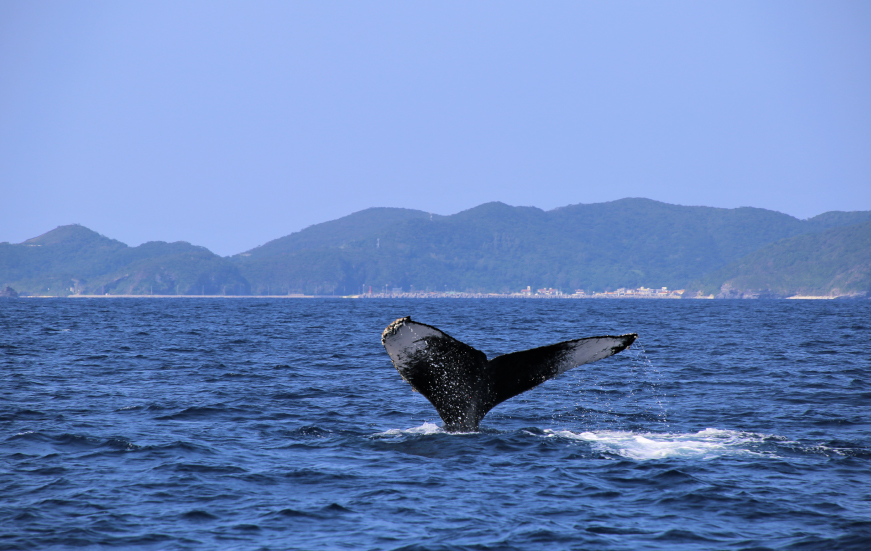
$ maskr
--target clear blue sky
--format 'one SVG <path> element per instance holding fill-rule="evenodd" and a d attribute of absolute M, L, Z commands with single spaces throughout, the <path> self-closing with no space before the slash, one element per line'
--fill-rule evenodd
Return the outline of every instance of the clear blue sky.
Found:
<path fill-rule="evenodd" d="M 764 207 L 804 218 L 831 210 L 871 210 L 871 2 L 787 2 L 467 2 L 72 2 L 6 1 L 0 4 L 0 241 L 20 242 L 64 224 L 78 223 L 134 246 L 148 240 L 191 241 L 226 256 L 303 228 L 373 206 L 407 207 L 447 215 L 490 201 L 544 208 L 638 196 L 687 205 Z"/>

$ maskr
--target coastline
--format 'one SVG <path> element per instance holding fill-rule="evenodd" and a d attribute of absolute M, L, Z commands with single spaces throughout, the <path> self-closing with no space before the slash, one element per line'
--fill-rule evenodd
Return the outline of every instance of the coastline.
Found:
<path fill-rule="evenodd" d="M 22 297 L 20 298 L 154 298 L 158 299 L 175 298 L 219 298 L 223 299 L 240 298 L 322 298 L 326 296 L 314 295 L 293 294 L 283 295 L 149 295 L 115 295 L 106 294 L 102 295 L 68 295 L 64 297 L 47 296 L 37 295 Z M 343 297 L 333 297 L 329 294 L 325 297 L 342 298 Z"/>
<path fill-rule="evenodd" d="M 359 295 L 310 295 L 298 294 L 276 295 L 132 295 L 128 294 L 120 295 L 109 294 L 99 295 L 68 295 L 64 296 L 50 295 L 21 295 L 15 298 L 30 299 L 76 298 L 83 299 L 111 299 L 115 298 L 134 299 L 318 299 L 444 299 L 505 299 L 528 300 L 566 300 L 570 299 L 579 300 L 593 299 L 606 300 L 674 300 L 678 299 L 701 300 L 714 300 L 715 296 L 688 297 L 658 296 L 617 296 L 600 294 L 579 296 L 575 295 L 533 296 L 513 294 L 477 293 L 449 293 L 435 294 L 400 293 L 394 294 L 374 293 Z M 827 296 L 798 295 L 789 297 L 784 297 L 777 300 L 825 300 L 848 299 L 855 298 L 851 296 Z"/>

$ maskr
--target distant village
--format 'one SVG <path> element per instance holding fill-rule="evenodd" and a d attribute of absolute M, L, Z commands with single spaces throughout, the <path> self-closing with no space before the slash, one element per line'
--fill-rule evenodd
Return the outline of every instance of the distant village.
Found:
<path fill-rule="evenodd" d="M 514 293 L 475 293 L 447 291 L 443 292 L 429 291 L 405 291 L 401 288 L 395 288 L 372 293 L 371 288 L 369 293 L 353 295 L 349 298 L 518 298 L 541 299 L 587 299 L 591 298 L 612 299 L 632 299 L 636 298 L 655 299 L 679 299 L 683 297 L 685 290 L 670 290 L 666 287 L 656 288 L 641 287 L 634 289 L 622 288 L 612 291 L 588 294 L 580 288 L 571 293 L 565 293 L 555 288 L 545 288 L 533 290 L 529 286 Z"/>

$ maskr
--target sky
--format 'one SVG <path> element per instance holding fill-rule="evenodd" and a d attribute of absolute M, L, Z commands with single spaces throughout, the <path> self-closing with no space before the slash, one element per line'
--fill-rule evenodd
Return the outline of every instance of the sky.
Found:
<path fill-rule="evenodd" d="M 189 241 L 223 255 L 239 253 L 284 235 L 370 207 L 401 207 L 448 215 L 491 201 L 543 209 L 641 196 L 669 203 L 732 208 L 751 205 L 806 218 L 831 210 L 871 210 L 871 3 L 858 1 L 518 2 L 509 1 L 369 2 L 198 2 L 194 1 L 58 2 L 11 0 L 0 4 L 0 241 L 17 243 L 73 222 L 133 246 L 148 241 Z"/>

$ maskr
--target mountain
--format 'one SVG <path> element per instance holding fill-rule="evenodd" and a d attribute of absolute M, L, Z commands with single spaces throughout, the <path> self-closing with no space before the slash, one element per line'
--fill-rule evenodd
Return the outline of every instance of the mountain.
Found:
<path fill-rule="evenodd" d="M 722 293 L 724 284 L 740 293 L 781 295 L 792 289 L 858 293 L 864 288 L 862 225 L 871 222 L 871 212 L 828 212 L 804 221 L 770 210 L 746 207 L 733 209 L 673 205 L 645 199 L 630 198 L 606 203 L 572 205 L 547 211 L 492 202 L 447 217 L 409 209 L 371 208 L 276 239 L 244 253 L 226 259 L 187 242 L 149 242 L 133 248 L 78 225 L 64 226 L 19 244 L 0 243 L 0 289 L 8 285 L 22 294 L 283 294 L 302 291 L 307 294 L 352 294 L 364 290 L 400 287 L 406 290 L 513 292 L 527 286 L 592 291 L 641 286 L 683 288 L 693 282 L 694 288 Z M 816 257 L 800 263 L 799 253 Z"/>
<path fill-rule="evenodd" d="M 404 209 L 368 209 L 331 222 L 316 225 L 233 257 L 255 294 L 296 292 L 348 294 L 369 288 L 400 287 L 407 290 L 515 291 L 527 286 L 593 290 L 643 286 L 679 288 L 774 241 L 871 219 L 871 212 L 831 212 L 803 221 L 781 213 L 755 208 L 726 209 L 672 205 L 646 199 L 624 199 L 606 203 L 574 205 L 546 211 L 531 207 L 512 207 L 495 201 L 449 216 L 434 216 L 424 212 Z"/>
<path fill-rule="evenodd" d="M 690 289 L 705 294 L 710 293 L 722 298 L 756 298 L 763 297 L 778 298 L 799 295 L 824 296 L 871 296 L 871 221 L 844 227 L 837 227 L 818 233 L 793 237 L 770 244 L 691 284 Z"/>
<path fill-rule="evenodd" d="M 413 220 L 441 219 L 445 217 L 411 209 L 375 207 L 359 211 L 336 220 L 310 226 L 304 230 L 273 240 L 240 255 L 244 257 L 261 258 L 302 250 L 311 250 L 327 248 L 343 248 L 347 243 L 382 233 L 384 229 L 394 225 Z"/>
<path fill-rule="evenodd" d="M 60 226 L 47 233 L 19 244 L 0 243 L 0 281 L 23 294 L 44 294 L 64 296 L 75 293 L 88 294 L 247 294 L 250 287 L 233 263 L 203 248 L 184 242 L 149 242 L 136 247 L 131 247 L 79 225 Z"/>

